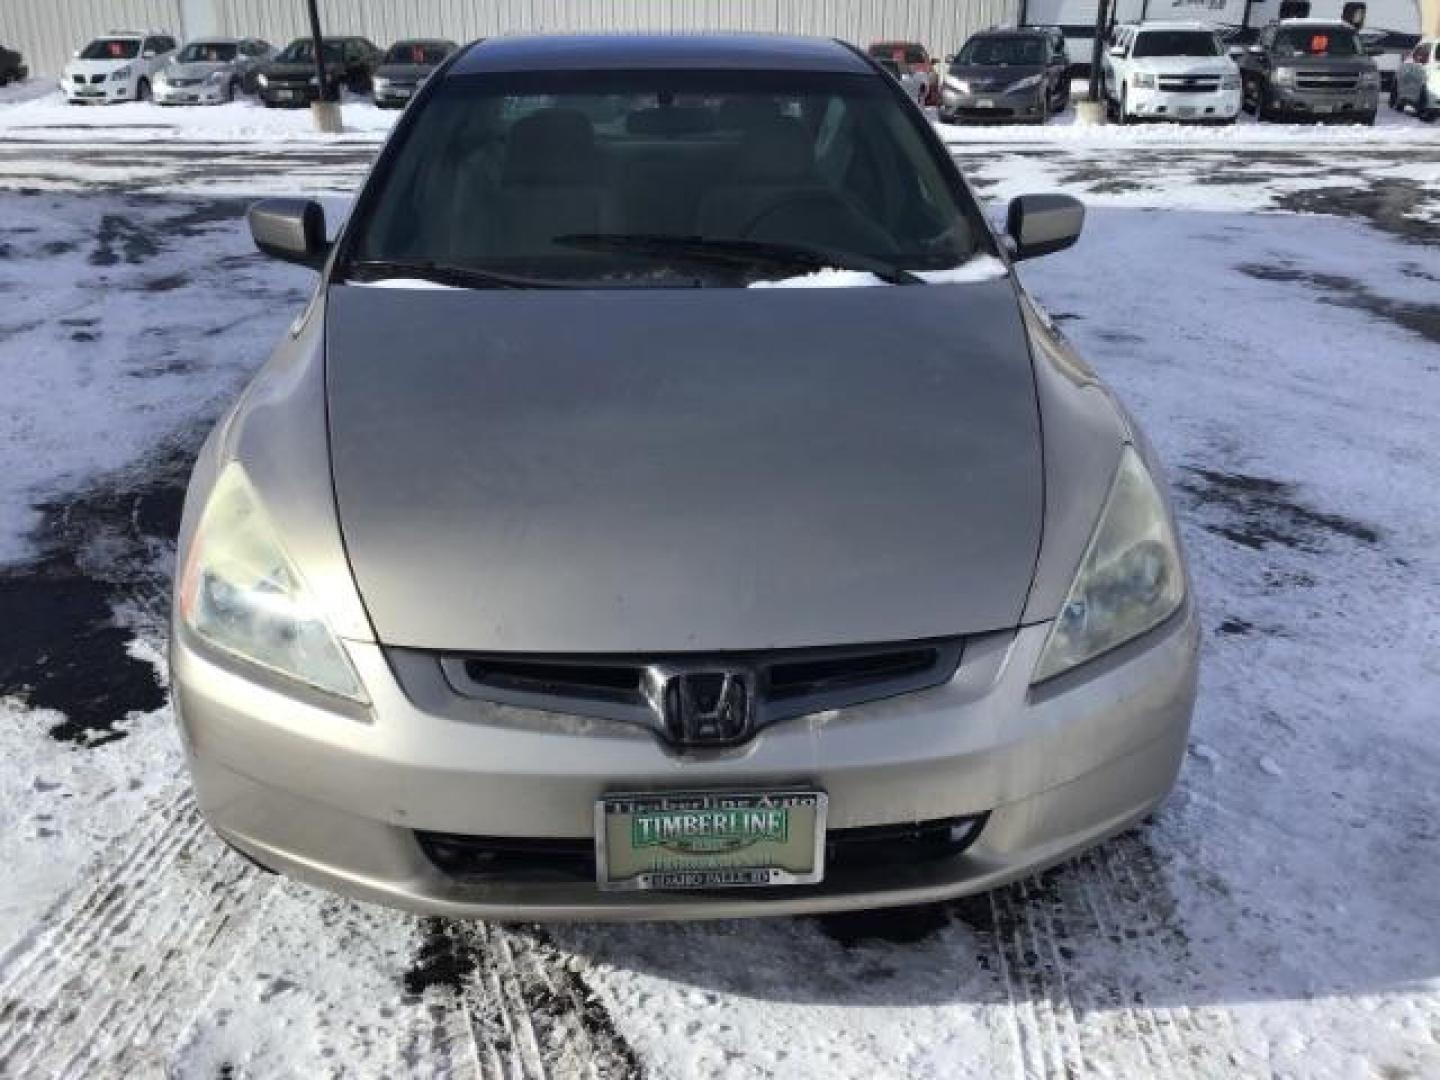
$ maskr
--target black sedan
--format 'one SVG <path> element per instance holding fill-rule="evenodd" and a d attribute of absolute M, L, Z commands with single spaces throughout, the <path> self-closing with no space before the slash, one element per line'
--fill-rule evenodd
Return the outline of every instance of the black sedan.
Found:
<path fill-rule="evenodd" d="M 320 97 L 320 80 L 316 70 L 314 42 L 312 38 L 300 38 L 292 42 L 270 63 L 266 65 L 257 77 L 260 98 L 267 107 L 304 106 Z M 357 36 L 323 38 L 323 59 L 328 96 L 337 97 L 342 87 L 360 95 L 370 91 L 374 74 L 383 54 L 371 41 Z"/>

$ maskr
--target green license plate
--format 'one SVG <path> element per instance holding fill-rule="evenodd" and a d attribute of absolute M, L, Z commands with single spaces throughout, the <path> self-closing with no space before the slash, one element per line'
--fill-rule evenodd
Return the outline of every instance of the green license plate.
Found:
<path fill-rule="evenodd" d="M 597 882 L 602 891 L 723 889 L 819 883 L 823 878 L 827 797 L 822 791 L 790 791 L 740 793 L 706 792 L 614 794 L 603 797 L 595 807 Z"/>

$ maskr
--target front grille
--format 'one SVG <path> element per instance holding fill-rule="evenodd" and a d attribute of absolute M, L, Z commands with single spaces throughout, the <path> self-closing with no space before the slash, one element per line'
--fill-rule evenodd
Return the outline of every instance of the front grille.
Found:
<path fill-rule="evenodd" d="M 981 108 L 960 106 L 954 109 L 954 115 L 961 117 L 980 119 L 1004 118 L 1016 115 L 1016 110 L 1003 107 Z"/>
<path fill-rule="evenodd" d="M 764 726 L 786 719 L 865 703 L 937 686 L 951 680 L 959 664 L 964 640 L 953 638 L 903 643 L 739 653 L 622 655 L 618 656 L 478 654 L 441 657 L 439 663 L 451 688 L 466 697 L 549 712 L 605 718 L 645 726 L 678 745 L 710 745 L 742 741 Z M 716 694 L 741 695 L 743 700 L 731 699 L 724 724 L 693 729 L 676 723 L 679 707 L 672 692 L 676 679 L 688 679 L 702 711 L 713 713 L 722 708 Z M 713 681 L 728 676 L 734 686 Z"/>
<path fill-rule="evenodd" d="M 498 884 L 590 883 L 596 880 L 594 841 L 590 837 L 558 838 L 497 837 L 418 831 L 414 834 L 426 858 L 443 874 L 464 884 Z M 881 870 L 915 865 L 959 856 L 977 840 L 989 815 L 984 814 L 911 823 L 831 830 L 826 835 L 826 877 L 858 876 Z"/>
<path fill-rule="evenodd" d="M 1353 90 L 1358 86 L 1359 78 L 1358 74 L 1350 72 L 1307 71 L 1301 70 L 1296 73 L 1296 85 L 1299 90 L 1343 92 Z"/>
<path fill-rule="evenodd" d="M 1160 75 L 1158 79 L 1158 89 L 1166 92 L 1189 93 L 1212 93 L 1218 90 L 1220 85 L 1220 75 L 1170 76 Z"/>
<path fill-rule="evenodd" d="M 198 86 L 203 83 L 203 79 L 178 79 L 170 79 L 170 85 L 177 88 L 186 88 Z"/>

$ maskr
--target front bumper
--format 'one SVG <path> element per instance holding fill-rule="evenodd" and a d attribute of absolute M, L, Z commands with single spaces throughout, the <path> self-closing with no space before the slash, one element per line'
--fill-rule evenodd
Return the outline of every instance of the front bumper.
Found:
<path fill-rule="evenodd" d="M 1238 87 L 1210 92 L 1194 93 L 1138 88 L 1130 89 L 1126 99 L 1126 108 L 1129 117 L 1172 121 L 1214 122 L 1234 120 L 1241 110 L 1242 92 Z"/>
<path fill-rule="evenodd" d="M 311 84 L 277 85 L 259 88 L 259 96 L 264 105 L 279 106 L 307 106 L 319 99 L 319 88 Z"/>
<path fill-rule="evenodd" d="M 948 86 L 942 89 L 939 114 L 942 121 L 952 123 L 968 122 L 979 123 L 1042 123 L 1046 118 L 1044 87 L 1016 93 L 978 90 L 965 93 Z"/>
<path fill-rule="evenodd" d="M 206 82 L 195 86 L 177 87 L 170 84 L 152 84 L 152 99 L 156 104 L 167 105 L 220 104 L 226 100 L 226 84 L 213 84 Z"/>
<path fill-rule="evenodd" d="M 316 697 L 238 673 L 176 630 L 171 653 L 174 694 L 200 809 L 222 838 L 268 867 L 354 897 L 428 913 L 514 919 L 702 918 L 813 912 L 927 902 L 987 889 L 1035 872 L 1127 827 L 1161 801 L 1172 786 L 1184 753 L 1195 691 L 1198 630 L 1189 604 L 1162 628 L 1033 692 L 1027 684 L 1048 629 L 1045 625 L 972 639 L 954 679 L 943 687 L 767 727 L 741 749 L 680 756 L 642 730 L 618 723 L 558 717 L 461 698 L 450 689 L 432 658 L 350 643 L 349 650 L 374 703 L 372 708 L 338 711 Z M 589 839 L 595 800 L 606 791 L 768 788 L 783 785 L 814 786 L 829 793 L 831 830 L 989 814 L 978 840 L 960 854 L 926 862 L 830 875 L 821 885 L 726 893 L 603 893 L 587 880 L 474 880 L 449 877 L 428 859 L 415 833 L 420 830 L 472 836 Z"/>
<path fill-rule="evenodd" d="M 1312 116 L 1319 118 L 1336 117 L 1340 118 L 1365 116 L 1376 112 L 1379 104 L 1379 88 L 1374 86 L 1341 92 L 1290 88 L 1277 86 L 1271 89 L 1271 108 L 1281 113 Z"/>
<path fill-rule="evenodd" d="M 130 83 L 106 83 L 80 86 L 70 82 L 62 82 L 61 87 L 68 101 L 73 104 L 109 104 L 136 101 L 136 96 Z"/>

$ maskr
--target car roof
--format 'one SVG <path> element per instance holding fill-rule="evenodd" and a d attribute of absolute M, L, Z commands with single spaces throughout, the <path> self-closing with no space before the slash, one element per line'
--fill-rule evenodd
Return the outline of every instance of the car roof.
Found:
<path fill-rule="evenodd" d="M 492 38 L 470 45 L 449 72 L 450 77 L 494 72 L 651 69 L 725 70 L 730 69 L 815 71 L 858 74 L 875 74 L 868 61 L 840 42 L 819 38 L 781 35 L 716 33 L 712 34 L 660 35 L 626 34 L 604 35 L 542 35 Z"/>
<path fill-rule="evenodd" d="M 1026 27 L 994 27 L 972 33 L 971 38 L 1007 37 L 1023 36 L 1028 37 L 1044 37 L 1053 36 L 1057 28 L 1028 26 Z"/>
<path fill-rule="evenodd" d="M 238 44 L 243 40 L 251 40 L 229 37 L 208 37 L 199 37 L 189 40 L 184 44 L 191 45 L 228 44 Z"/>
<path fill-rule="evenodd" d="M 1141 32 L 1153 30 L 1166 31 L 1187 31 L 1211 33 L 1216 32 L 1217 28 L 1214 24 L 1192 20 L 1148 20 L 1144 22 L 1129 24 L 1129 27 Z"/>

